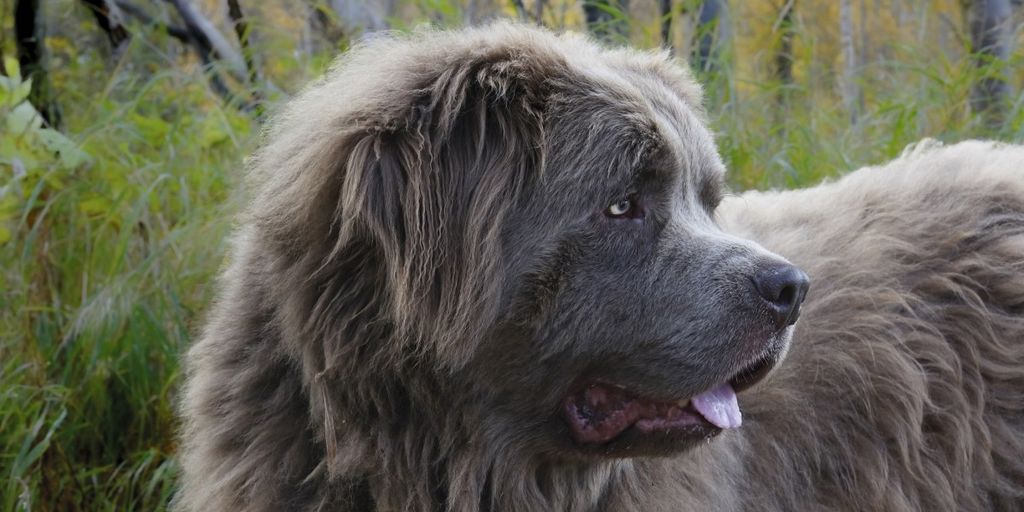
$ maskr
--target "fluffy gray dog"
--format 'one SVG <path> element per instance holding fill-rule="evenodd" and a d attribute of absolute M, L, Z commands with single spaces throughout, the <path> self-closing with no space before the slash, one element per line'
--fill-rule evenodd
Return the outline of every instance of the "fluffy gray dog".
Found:
<path fill-rule="evenodd" d="M 477 29 L 380 38 L 351 50 L 325 78 L 287 104 L 251 165 L 252 203 L 240 220 L 231 263 L 201 339 L 188 354 L 179 510 L 581 511 L 774 510 L 1018 510 L 1024 507 L 1024 149 L 987 143 L 921 144 L 897 160 L 809 190 L 745 195 L 722 202 L 723 166 L 702 116 L 700 89 L 682 67 L 659 54 L 603 49 L 584 39 L 504 23 Z"/>

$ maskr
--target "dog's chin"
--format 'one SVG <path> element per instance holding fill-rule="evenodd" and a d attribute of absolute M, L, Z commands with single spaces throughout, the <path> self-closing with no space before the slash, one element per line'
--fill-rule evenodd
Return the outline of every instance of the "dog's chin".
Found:
<path fill-rule="evenodd" d="M 579 383 L 562 401 L 560 415 L 560 433 L 567 438 L 567 443 L 575 453 L 587 456 L 612 457 L 666 456 L 681 453 L 710 440 L 724 431 L 741 427 L 742 417 L 736 394 L 746 391 L 761 382 L 781 363 L 787 352 L 792 332 L 791 327 L 771 336 L 763 352 L 738 364 L 714 385 L 689 396 L 667 399 L 663 396 L 651 396 L 632 391 L 629 383 L 609 382 L 597 378 Z"/>

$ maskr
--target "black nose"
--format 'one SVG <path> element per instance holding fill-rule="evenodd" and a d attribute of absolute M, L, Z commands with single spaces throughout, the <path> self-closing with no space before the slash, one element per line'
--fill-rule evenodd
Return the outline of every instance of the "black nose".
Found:
<path fill-rule="evenodd" d="M 754 283 L 758 292 L 767 304 L 777 329 L 782 329 L 795 323 L 798 318 L 801 304 L 809 287 L 809 278 L 805 273 L 795 266 L 788 264 L 774 264 L 760 270 L 754 278 Z"/>

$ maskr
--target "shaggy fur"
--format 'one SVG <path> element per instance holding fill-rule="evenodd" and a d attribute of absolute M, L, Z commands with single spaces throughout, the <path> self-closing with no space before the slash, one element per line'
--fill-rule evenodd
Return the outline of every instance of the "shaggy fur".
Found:
<path fill-rule="evenodd" d="M 250 165 L 254 199 L 236 234 L 232 263 L 220 280 L 221 293 L 201 338 L 188 354 L 179 510 L 863 510 L 1016 510 L 1024 504 L 1024 148 L 972 142 L 946 147 L 923 143 L 887 166 L 859 170 L 837 182 L 802 191 L 748 194 L 726 200 L 714 214 L 727 236 L 711 223 L 722 166 L 701 118 L 699 87 L 664 55 L 602 50 L 584 39 L 506 24 L 481 29 L 378 39 L 351 51 L 327 77 L 288 104 Z M 748 238 L 802 266 L 814 282 L 786 359 L 768 379 L 739 395 L 745 424 L 695 448 L 625 456 L 577 453 L 552 415 L 575 377 L 598 368 L 644 389 L 682 397 L 711 384 L 745 355 L 734 341 L 762 325 L 742 302 L 740 284 L 755 267 L 777 258 Z M 644 230 L 623 224 L 599 229 L 585 208 L 606 206 L 637 187 L 654 192 Z M 654 171 L 626 176 L 622 169 Z"/>

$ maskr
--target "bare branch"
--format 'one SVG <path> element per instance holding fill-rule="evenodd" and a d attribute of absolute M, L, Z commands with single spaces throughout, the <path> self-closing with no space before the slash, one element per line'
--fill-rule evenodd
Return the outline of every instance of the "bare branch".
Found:
<path fill-rule="evenodd" d="M 146 24 L 162 28 L 171 36 L 194 49 L 202 64 L 210 84 L 211 89 L 228 103 L 235 104 L 241 109 L 247 111 L 256 110 L 255 105 L 249 101 L 240 101 L 218 72 L 215 65 L 216 55 L 209 41 L 202 38 L 202 34 L 188 28 L 182 28 L 158 21 L 142 9 L 124 0 L 116 0 L 116 5 L 127 14 Z"/>
<path fill-rule="evenodd" d="M 250 46 L 250 38 L 249 26 L 243 14 L 240 6 L 237 0 L 227 0 L 229 16 L 231 19 L 242 50 L 244 62 L 248 72 L 249 83 L 255 83 L 256 81 L 258 72 L 253 61 L 253 57 Z"/>
<path fill-rule="evenodd" d="M 227 103 L 232 103 L 236 100 L 236 96 L 224 81 L 220 74 L 216 70 L 212 60 L 210 52 L 200 51 L 196 51 L 203 64 L 203 68 L 207 76 L 212 90 Z M 242 110 L 252 110 L 251 106 L 243 102 L 241 105 Z"/>
<path fill-rule="evenodd" d="M 218 58 L 228 64 L 228 70 L 240 81 L 244 81 L 247 75 L 244 59 L 230 44 L 211 21 L 207 18 L 187 0 L 166 0 L 173 5 L 189 31 L 198 43 L 211 50 L 214 57 Z"/>
<path fill-rule="evenodd" d="M 778 32 L 781 26 L 789 19 L 791 19 L 791 14 L 796 0 L 787 0 L 780 10 L 778 16 L 773 24 L 772 29 L 772 33 Z"/>
<path fill-rule="evenodd" d="M 252 93 L 253 98 L 256 103 L 257 114 L 262 116 L 262 108 L 260 107 L 262 98 L 258 85 L 261 81 L 259 69 L 255 62 L 255 60 L 250 43 L 250 28 L 244 16 L 240 6 L 238 0 L 227 0 L 229 15 L 231 19 L 241 47 L 245 65 L 247 70 L 247 77 L 249 85 L 253 88 Z"/>
<path fill-rule="evenodd" d="M 672 0 L 660 0 L 659 4 L 660 24 L 660 34 L 663 47 L 674 53 L 674 47 L 672 39 L 672 33 L 673 9 Z"/>
<path fill-rule="evenodd" d="M 159 22 L 139 7 L 133 5 L 124 0 L 116 0 L 117 7 L 130 16 L 137 19 L 143 24 L 155 26 L 163 30 L 172 37 L 186 44 L 192 44 L 191 35 L 186 29 L 165 23 Z"/>
<path fill-rule="evenodd" d="M 101 29 L 104 31 L 112 47 L 116 52 L 120 50 L 125 42 L 129 40 L 129 34 L 123 24 L 123 15 L 117 5 L 108 0 L 81 0 L 93 15 Z"/>

